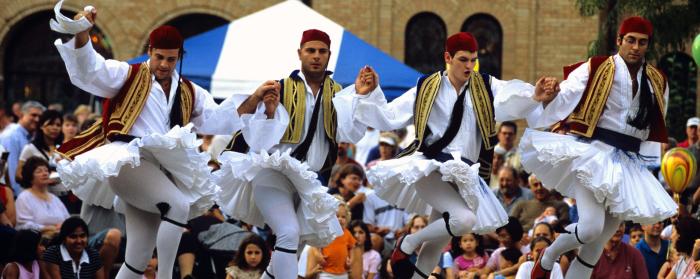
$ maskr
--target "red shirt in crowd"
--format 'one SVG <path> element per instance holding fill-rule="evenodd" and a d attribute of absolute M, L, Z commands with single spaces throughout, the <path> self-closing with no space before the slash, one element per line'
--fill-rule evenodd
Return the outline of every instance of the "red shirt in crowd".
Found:
<path fill-rule="evenodd" d="M 603 253 L 595 267 L 591 279 L 602 279 L 606 278 L 625 279 L 649 279 L 648 274 L 643 257 L 640 251 L 625 243 L 620 243 L 617 247 L 612 249 L 617 249 L 617 255 L 614 260 L 609 257 L 607 251 L 603 251 Z"/>

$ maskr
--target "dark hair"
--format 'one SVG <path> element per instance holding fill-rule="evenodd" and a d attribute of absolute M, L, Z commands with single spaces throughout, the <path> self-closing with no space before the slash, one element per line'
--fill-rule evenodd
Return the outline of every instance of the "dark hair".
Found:
<path fill-rule="evenodd" d="M 700 238 L 700 222 L 696 219 L 689 216 L 679 216 L 677 220 L 674 224 L 676 230 L 678 235 L 675 245 L 675 249 L 680 253 L 691 255 L 695 240 Z"/>
<path fill-rule="evenodd" d="M 516 218 L 510 215 L 508 223 L 504 226 L 497 229 L 495 233 L 500 233 L 500 231 L 504 230 L 509 234 L 511 238 L 513 243 L 519 242 L 522 239 L 524 231 L 522 226 L 517 218 Z"/>
<path fill-rule="evenodd" d="M 20 230 L 15 234 L 10 253 L 10 260 L 20 263 L 25 263 L 33 261 L 38 259 L 37 248 L 41 240 L 41 236 L 39 232 L 32 230 Z"/>
<path fill-rule="evenodd" d="M 549 239 L 541 236 L 533 239 L 530 244 L 530 250 L 533 251 L 534 251 L 535 244 L 539 242 L 545 242 L 549 245 L 548 246 L 552 244 L 552 241 Z"/>
<path fill-rule="evenodd" d="M 504 164 L 499 168 L 498 172 L 500 173 L 500 171 L 505 170 L 503 169 L 507 170 L 511 173 L 513 177 L 516 181 L 520 179 L 519 173 L 518 172 L 515 168 L 508 164 Z"/>
<path fill-rule="evenodd" d="M 58 125 L 61 126 L 63 121 L 63 117 L 58 111 L 52 110 L 45 110 L 41 115 L 38 124 L 38 128 L 32 142 L 38 150 L 43 151 L 48 151 L 51 149 L 47 144 L 44 139 L 44 133 L 41 128 L 44 124 L 54 122 L 52 121 L 59 120 L 60 124 Z M 60 131 L 58 137 L 54 141 L 54 145 L 62 143 L 63 139 L 62 131 L 61 133 Z"/>
<path fill-rule="evenodd" d="M 344 187 L 341 182 L 342 180 L 343 179 L 349 175 L 354 174 L 359 176 L 360 180 L 364 180 L 365 176 L 365 173 L 362 167 L 358 165 L 354 164 L 344 164 L 339 170 L 337 176 L 336 183 L 336 187 Z"/>
<path fill-rule="evenodd" d="M 353 233 L 353 229 L 356 227 L 360 227 L 364 232 L 366 236 L 366 237 L 365 241 L 363 245 L 364 249 L 365 252 L 371 250 L 372 248 L 371 235 L 368 227 L 365 223 L 360 220 L 353 220 L 349 223 L 348 227 L 351 233 Z"/>
<path fill-rule="evenodd" d="M 88 129 L 94 125 L 97 121 L 97 119 L 88 118 L 81 124 L 80 125 L 79 129 L 79 133 Z"/>
<path fill-rule="evenodd" d="M 554 227 L 554 226 L 546 222 L 541 222 L 536 224 L 532 227 L 533 233 L 534 236 L 534 231 L 536 227 L 541 226 L 545 226 L 547 227 L 549 231 L 551 236 L 554 237 L 555 232 Z"/>
<path fill-rule="evenodd" d="M 499 127 L 499 131 L 498 129 L 499 133 L 503 127 L 509 127 L 513 128 L 514 133 L 517 134 L 517 126 L 515 122 L 509 121 L 503 121 Z"/>
<path fill-rule="evenodd" d="M 629 225 L 629 232 L 636 231 L 643 231 L 643 229 L 641 225 L 642 224 L 637 223 L 633 223 L 630 227 Z"/>
<path fill-rule="evenodd" d="M 79 122 L 77 118 L 74 114 L 70 113 L 67 113 L 63 115 L 63 122 L 73 122 L 77 124 Z"/>
<path fill-rule="evenodd" d="M 242 269 L 247 270 L 253 268 L 248 265 L 245 259 L 245 250 L 248 245 L 251 244 L 258 246 L 262 252 L 262 259 L 258 266 L 254 268 L 261 271 L 266 268 L 270 261 L 271 255 L 265 242 L 261 237 L 255 234 L 253 234 L 248 237 L 244 239 L 241 243 L 237 252 L 234 258 L 234 262 L 236 266 Z"/>
<path fill-rule="evenodd" d="M 513 247 L 509 248 L 505 248 L 501 253 L 501 256 L 506 260 L 514 264 L 518 262 L 520 257 L 522 256 L 522 252 L 518 249 Z"/>
<path fill-rule="evenodd" d="M 461 247 L 461 241 L 463 236 L 459 236 L 457 237 L 453 237 L 451 240 L 451 246 L 450 253 L 454 259 L 455 258 L 456 258 L 464 253 L 464 251 Z M 483 240 L 483 236 L 473 233 L 469 233 L 473 235 L 477 243 L 477 245 L 475 251 L 477 255 L 482 256 L 482 257 L 486 255 L 484 248 Z"/>
<path fill-rule="evenodd" d="M 32 180 L 34 179 L 34 172 L 38 167 L 43 166 L 50 168 L 48 163 L 45 159 L 36 156 L 32 156 L 25 161 L 21 171 L 22 176 L 21 185 L 24 188 L 31 188 L 32 184 Z"/>
<path fill-rule="evenodd" d="M 73 216 L 63 221 L 61 225 L 60 232 L 56 241 L 60 242 L 55 244 L 63 244 L 66 238 L 73 233 L 76 229 L 81 228 L 83 229 L 86 235 L 89 235 L 89 230 L 87 225 L 85 221 L 79 217 Z"/>

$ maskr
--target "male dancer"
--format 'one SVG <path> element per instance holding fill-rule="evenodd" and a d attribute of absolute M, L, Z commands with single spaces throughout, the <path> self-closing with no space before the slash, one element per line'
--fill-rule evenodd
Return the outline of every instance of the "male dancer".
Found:
<path fill-rule="evenodd" d="M 426 278 L 438 261 L 443 247 L 449 242 L 451 236 L 458 236 L 468 232 L 485 233 L 507 224 L 508 216 L 484 181 L 489 179 L 496 133 L 495 116 L 504 110 L 514 114 L 531 110 L 540 101 L 548 101 L 554 96 L 551 88 L 545 92 L 545 84 L 551 82 L 543 78 L 538 81 L 536 95 L 532 95 L 531 85 L 518 80 L 502 81 L 487 74 L 478 73 L 473 70 L 478 58 L 478 44 L 470 33 L 462 32 L 451 36 L 446 40 L 444 57 L 449 69 L 421 77 L 416 86 L 388 104 L 382 95 L 378 94 L 359 100 L 354 113 L 359 121 L 381 130 L 394 130 L 414 123 L 416 128 L 416 140 L 400 154 L 400 158 L 380 162 L 368 175 L 379 196 L 388 202 L 412 212 L 425 212 L 427 205 L 432 205 L 431 224 L 416 234 L 409 235 L 399 241 L 391 257 L 392 268 L 397 278 Z M 422 246 L 415 266 L 409 260 L 409 255 Z M 520 92 L 530 94 L 520 98 L 510 98 Z"/>
<path fill-rule="evenodd" d="M 311 28 L 303 33 L 298 51 L 302 69 L 293 71 L 289 77 L 271 85 L 279 86 L 281 103 L 274 115 L 264 115 L 257 96 L 252 96 L 239 105 L 245 127 L 232 140 L 227 151 L 220 155 L 221 170 L 214 173 L 215 180 L 223 189 L 224 208 L 235 218 L 257 226 L 268 224 L 277 237 L 271 262 L 265 272 L 264 278 L 297 278 L 297 249 L 302 242 L 319 247 L 324 247 L 343 232 L 335 216 L 339 201 L 326 193 L 326 189 L 317 178 L 316 172 L 320 172 L 327 182 L 328 174 L 336 159 L 339 142 L 357 142 L 363 137 L 367 127 L 352 118 L 351 110 L 356 100 L 372 92 L 377 86 L 376 74 L 368 67 L 362 68 L 354 85 L 341 92 L 341 86 L 330 77 L 331 73 L 326 70 L 331 53 L 331 40 L 325 32 Z M 351 89 L 358 93 L 351 95 Z"/>
<path fill-rule="evenodd" d="M 74 22 L 60 15 L 55 15 L 64 26 L 75 27 L 73 23 L 88 19 L 90 28 L 78 31 L 74 38 L 64 44 L 58 39 L 55 44 L 65 64 L 72 83 L 91 94 L 106 98 L 102 120 L 70 141 L 62 145 L 59 150 L 68 160 L 61 160 L 58 170 L 64 183 L 73 189 L 85 203 L 100 204 L 114 199 L 114 192 L 119 198 L 118 207 L 125 212 L 128 239 L 125 262 L 116 278 L 140 278 L 156 246 L 159 260 L 158 278 L 171 278 L 179 240 L 189 217 L 197 216 L 210 208 L 219 189 L 209 181 L 208 156 L 197 151 L 198 142 L 194 133 L 189 130 L 193 125 L 201 134 L 231 134 L 240 128 L 241 123 L 233 101 L 227 99 L 220 105 L 216 104 L 210 94 L 195 84 L 181 77 L 175 68 L 183 53 L 183 39 L 178 30 L 170 26 L 162 26 L 150 32 L 147 62 L 130 65 L 122 61 L 106 60 L 95 51 L 90 42 L 89 31 L 97 15 L 95 8 L 89 11 L 79 13 Z M 277 102 L 274 94 L 268 94 L 266 102 L 274 108 Z M 99 184 L 108 182 L 110 188 Z"/>
<path fill-rule="evenodd" d="M 613 56 L 593 57 L 586 62 L 568 68 L 575 68 L 560 85 L 561 90 L 556 98 L 533 111 L 527 119 L 531 127 L 548 127 L 555 124 L 554 129 L 558 134 L 527 129 L 521 141 L 522 163 L 525 169 L 534 173 L 541 179 L 544 185 L 576 200 L 579 211 L 579 222 L 565 228 L 570 233 L 560 235 L 553 244 L 542 253 L 532 272 L 532 278 L 547 278 L 555 260 L 563 253 L 580 247 L 578 255 L 566 274 L 566 278 L 590 278 L 591 273 L 601 254 L 604 246 L 617 229 L 621 221 L 630 220 L 640 223 L 654 223 L 673 216 L 676 212 L 676 205 L 657 180 L 646 168 L 648 157 L 640 154 L 640 149 L 646 141 L 665 142 L 667 138 L 667 131 L 664 123 L 665 103 L 668 87 L 664 76 L 654 67 L 646 63 L 645 55 L 653 35 L 652 24 L 646 19 L 639 17 L 631 17 L 624 20 L 619 29 L 617 41 L 619 52 Z"/>

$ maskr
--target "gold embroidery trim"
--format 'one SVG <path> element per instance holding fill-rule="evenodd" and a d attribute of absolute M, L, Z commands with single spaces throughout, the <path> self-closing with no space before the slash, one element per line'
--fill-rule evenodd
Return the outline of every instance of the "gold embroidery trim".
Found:
<path fill-rule="evenodd" d="M 470 80 L 470 94 L 477 118 L 478 125 L 480 130 L 485 149 L 489 150 L 493 147 L 492 145 L 491 138 L 495 136 L 497 132 L 495 126 L 493 104 L 490 98 L 482 76 L 477 73 L 472 73 Z M 464 113 L 468 113 L 466 110 Z"/>
<path fill-rule="evenodd" d="M 305 86 L 303 81 L 289 77 L 284 80 L 284 97 L 283 104 L 290 117 L 289 124 L 282 138 L 281 142 L 295 144 L 300 142 L 304 125 L 305 112 L 306 106 L 305 102 L 306 100 L 306 93 Z"/>
<path fill-rule="evenodd" d="M 598 70 L 595 72 L 590 86 L 584 94 L 585 98 L 578 109 L 571 114 L 567 120 L 570 123 L 578 123 L 583 124 L 586 128 L 586 132 L 580 132 L 573 129 L 570 132 L 587 137 L 592 137 L 594 130 L 605 107 L 606 102 L 610 93 L 614 77 L 615 68 L 615 64 L 612 56 L 599 66 Z"/>
<path fill-rule="evenodd" d="M 144 61 L 139 68 L 139 71 L 134 78 L 130 87 L 122 101 L 116 105 L 114 112 L 109 117 L 108 127 L 114 124 L 121 126 L 120 130 L 107 131 L 107 136 L 114 134 L 126 134 L 133 125 L 140 114 L 145 104 L 152 85 L 151 74 L 148 65 Z"/>
<path fill-rule="evenodd" d="M 652 89 L 657 101 L 658 106 L 660 110 L 661 114 L 665 118 L 664 108 L 665 106 L 665 100 L 664 96 L 665 90 L 665 80 L 662 74 L 656 69 L 652 65 L 647 65 L 646 70 L 647 76 L 652 85 Z"/>
<path fill-rule="evenodd" d="M 331 77 L 326 76 L 322 93 L 323 99 L 323 113 L 324 125 L 326 134 L 333 144 L 336 140 L 336 129 L 337 117 L 336 112 L 333 105 L 332 100 L 335 94 L 336 93 L 341 90 L 341 87 L 330 78 Z"/>

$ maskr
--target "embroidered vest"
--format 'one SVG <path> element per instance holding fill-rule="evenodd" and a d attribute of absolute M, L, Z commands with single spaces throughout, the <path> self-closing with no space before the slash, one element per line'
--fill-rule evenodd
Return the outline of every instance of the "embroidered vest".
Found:
<path fill-rule="evenodd" d="M 117 95 L 113 98 L 104 100 L 102 118 L 89 128 L 79 134 L 71 140 L 63 144 L 58 150 L 61 155 L 72 160 L 78 155 L 105 144 L 109 140 L 118 135 L 127 135 L 133 125 L 140 114 L 147 100 L 151 90 L 152 82 L 150 70 L 145 61 L 144 63 L 130 65 L 129 71 L 127 75 L 127 79 Z M 180 98 L 181 99 L 183 123 L 188 123 L 194 108 L 195 98 L 194 88 L 189 80 L 182 77 Z"/>
<path fill-rule="evenodd" d="M 479 175 L 488 183 L 490 179 L 493 154 L 493 148 L 496 141 L 496 136 L 497 132 L 495 122 L 495 117 L 493 103 L 493 96 L 490 86 L 490 76 L 486 74 L 474 74 L 470 75 L 469 87 L 471 100 L 474 108 L 478 126 L 482 137 L 482 143 L 478 163 L 480 163 Z M 410 155 L 419 150 L 428 136 L 430 132 L 428 128 L 428 120 L 442 81 L 442 72 L 437 72 L 430 75 L 423 76 L 418 80 L 417 87 L 417 94 L 414 109 L 414 120 L 416 139 L 405 149 L 396 157 L 402 157 Z"/>
<path fill-rule="evenodd" d="M 299 144 L 302 140 L 302 132 L 304 128 L 304 120 L 307 107 L 306 102 L 306 91 L 304 81 L 298 76 L 299 70 L 295 70 L 287 78 L 280 80 L 282 91 L 280 95 L 281 99 L 280 101 L 289 115 L 290 119 L 289 123 L 280 143 Z M 333 164 L 337 155 L 336 130 L 337 132 L 337 118 L 335 109 L 332 102 L 334 95 L 343 88 L 328 76 L 332 73 L 327 72 L 321 93 L 323 118 L 324 130 L 327 138 L 331 144 L 331 148 L 328 153 L 327 163 Z M 249 152 L 249 147 L 242 135 L 242 131 L 238 131 L 226 147 L 225 151 L 233 151 L 243 153 Z"/>
<path fill-rule="evenodd" d="M 574 134 L 589 138 L 592 137 L 598 122 L 605 108 L 606 103 L 611 91 L 615 70 L 615 64 L 613 56 L 597 56 L 589 59 L 589 78 L 583 95 L 579 103 L 571 114 L 566 118 L 553 126 L 553 130 L 558 131 L 562 130 Z M 665 100 L 663 95 L 666 87 L 666 78 L 659 70 L 652 66 L 647 64 L 645 71 L 651 84 L 651 88 L 656 99 L 657 107 L 652 113 L 652 118 L 648 140 L 659 142 L 667 142 L 668 135 L 664 120 L 664 110 Z M 583 63 L 578 63 L 564 68 L 566 78 L 570 72 Z"/>

